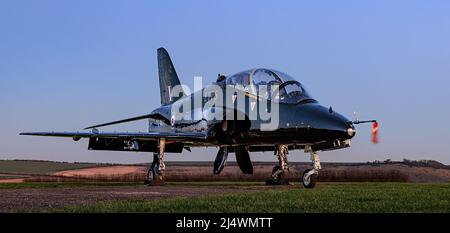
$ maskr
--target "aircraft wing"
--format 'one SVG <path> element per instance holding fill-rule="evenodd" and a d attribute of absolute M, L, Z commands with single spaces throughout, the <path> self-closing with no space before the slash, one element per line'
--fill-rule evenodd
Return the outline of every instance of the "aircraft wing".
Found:
<path fill-rule="evenodd" d="M 24 132 L 19 135 L 41 136 L 58 137 L 69 137 L 74 139 L 87 138 L 100 138 L 123 139 L 128 139 L 151 140 L 155 140 L 163 138 L 175 141 L 181 141 L 204 140 L 207 138 L 207 134 L 198 132 Z"/>

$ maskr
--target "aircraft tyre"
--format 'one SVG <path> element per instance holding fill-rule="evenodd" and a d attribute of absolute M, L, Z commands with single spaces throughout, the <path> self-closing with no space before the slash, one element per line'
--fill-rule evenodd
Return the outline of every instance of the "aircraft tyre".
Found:
<path fill-rule="evenodd" d="M 281 170 L 280 165 L 279 167 L 278 165 L 273 167 L 271 176 L 273 184 L 281 184 L 282 177 L 282 173 L 283 173 Z"/>
<path fill-rule="evenodd" d="M 303 186 L 306 188 L 314 188 L 316 184 L 317 180 L 317 176 L 318 176 L 316 171 L 313 170 L 315 169 L 306 169 L 303 173 L 302 180 Z"/>
<path fill-rule="evenodd" d="M 144 183 L 149 186 L 152 186 L 154 184 L 156 175 L 155 170 L 154 172 L 153 168 L 149 168 L 147 173 L 146 178 Z"/>

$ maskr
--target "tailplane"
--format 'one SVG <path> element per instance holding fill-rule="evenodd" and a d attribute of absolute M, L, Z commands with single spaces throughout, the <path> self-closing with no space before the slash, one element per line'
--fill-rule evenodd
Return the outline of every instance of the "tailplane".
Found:
<path fill-rule="evenodd" d="M 158 65 L 159 77 L 161 104 L 164 105 L 171 104 L 186 94 L 182 90 L 181 84 L 169 55 L 167 51 L 163 48 L 159 48 L 157 51 Z M 174 88 L 181 88 L 176 91 L 176 95 L 173 94 Z M 181 90 L 181 93 L 178 91 Z"/>

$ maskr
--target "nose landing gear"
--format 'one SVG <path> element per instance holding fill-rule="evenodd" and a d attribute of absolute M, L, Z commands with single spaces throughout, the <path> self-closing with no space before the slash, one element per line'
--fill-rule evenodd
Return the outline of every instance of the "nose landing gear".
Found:
<path fill-rule="evenodd" d="M 305 148 L 305 152 L 309 152 L 311 155 L 311 159 L 313 167 L 312 169 L 308 169 L 303 172 L 302 181 L 304 187 L 307 188 L 314 188 L 316 184 L 318 175 L 318 172 L 321 168 L 319 155 L 317 151 L 313 151 L 310 147 Z"/>

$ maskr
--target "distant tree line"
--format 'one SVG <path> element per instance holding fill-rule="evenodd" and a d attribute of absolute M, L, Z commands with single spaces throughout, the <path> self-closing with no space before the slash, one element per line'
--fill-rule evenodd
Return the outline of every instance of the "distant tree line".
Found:
<path fill-rule="evenodd" d="M 376 160 L 372 162 L 368 162 L 366 163 L 367 165 L 378 166 L 383 165 L 396 164 L 405 165 L 411 167 L 428 167 L 438 169 L 449 169 L 450 171 L 450 166 L 446 165 L 434 160 L 410 160 L 405 158 L 401 161 L 394 161 L 390 159 L 387 159 L 383 161 Z"/>

